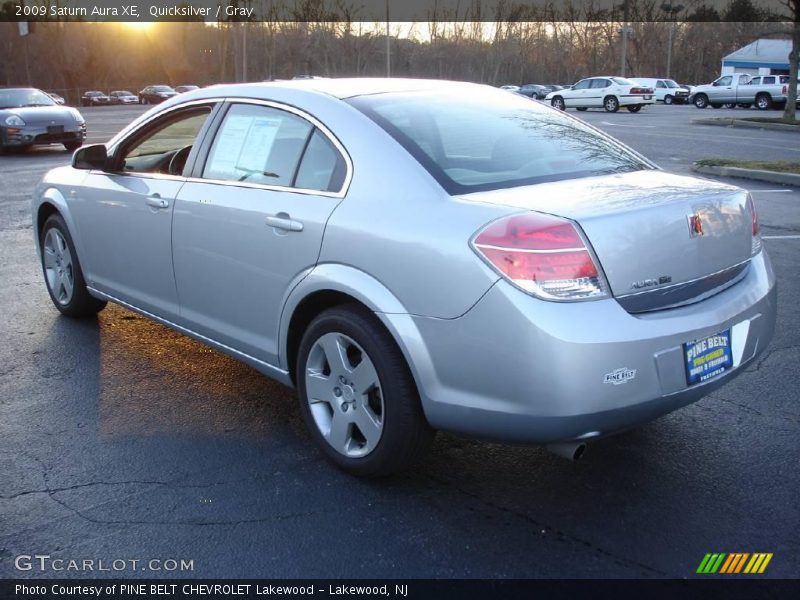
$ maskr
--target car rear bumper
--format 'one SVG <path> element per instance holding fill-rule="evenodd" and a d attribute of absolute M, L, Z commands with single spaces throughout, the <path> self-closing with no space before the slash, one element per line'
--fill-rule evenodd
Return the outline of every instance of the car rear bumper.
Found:
<path fill-rule="evenodd" d="M 83 142 L 86 138 L 86 125 L 73 123 L 63 126 L 63 132 L 54 132 L 45 124 L 27 124 L 23 127 L 10 133 L 8 128 L 4 129 L 0 141 L 6 147 L 23 147 L 58 143 Z"/>
<path fill-rule="evenodd" d="M 746 277 L 730 288 L 710 298 L 688 306 L 638 315 L 629 314 L 614 300 L 567 303 L 544 302 L 522 293 L 504 280 L 498 281 L 470 311 L 454 320 L 413 317 L 416 332 L 403 342 L 419 387 L 426 416 L 434 427 L 489 439 L 542 443 L 594 438 L 630 428 L 694 402 L 737 376 L 765 349 L 773 334 L 776 315 L 775 278 L 768 256 L 763 251 L 753 259 Z M 697 385 L 687 386 L 683 344 L 730 329 L 735 366 L 725 372 Z M 622 383 L 605 377 L 621 370 L 630 376 Z"/>

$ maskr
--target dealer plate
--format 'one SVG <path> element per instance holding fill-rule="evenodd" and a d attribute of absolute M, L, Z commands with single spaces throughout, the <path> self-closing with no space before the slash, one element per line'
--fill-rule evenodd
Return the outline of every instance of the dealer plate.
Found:
<path fill-rule="evenodd" d="M 710 379 L 730 369 L 733 365 L 730 330 L 726 330 L 717 334 L 684 344 L 684 352 L 687 382 L 690 386 Z"/>

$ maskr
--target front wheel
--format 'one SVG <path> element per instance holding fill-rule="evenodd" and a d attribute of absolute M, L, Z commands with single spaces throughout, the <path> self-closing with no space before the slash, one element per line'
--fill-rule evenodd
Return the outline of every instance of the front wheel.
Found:
<path fill-rule="evenodd" d="M 673 100 L 674 100 L 672 95 L 666 95 L 664 98 L 664 103 L 665 105 L 669 105 L 673 104 Z"/>
<path fill-rule="evenodd" d="M 701 94 L 694 97 L 694 105 L 699 109 L 703 109 L 707 108 L 708 104 L 708 99 L 705 95 Z"/>
<path fill-rule="evenodd" d="M 618 99 L 614 96 L 609 96 L 604 99 L 604 107 L 607 112 L 616 113 L 619 109 L 619 103 Z"/>
<path fill-rule="evenodd" d="M 47 219 L 40 233 L 41 260 L 43 272 L 49 294 L 54 305 L 64 315 L 75 318 L 92 316 L 104 308 L 107 303 L 90 295 L 87 289 L 75 248 L 68 229 L 61 216 L 55 213 Z"/>
<path fill-rule="evenodd" d="M 370 311 L 357 305 L 344 305 L 322 312 L 310 325 L 303 336 L 298 353 L 296 378 L 303 415 L 312 436 L 325 454 L 335 465 L 354 475 L 373 477 L 388 475 L 406 468 L 418 460 L 427 449 L 433 436 L 433 431 L 425 420 L 414 380 L 402 354 L 390 334 Z"/>
<path fill-rule="evenodd" d="M 642 105 L 631 105 L 626 107 L 629 112 L 634 113 L 641 111 Z"/>
<path fill-rule="evenodd" d="M 559 110 L 565 110 L 565 103 L 562 97 L 558 96 L 557 96 L 551 99 L 551 106 Z"/>

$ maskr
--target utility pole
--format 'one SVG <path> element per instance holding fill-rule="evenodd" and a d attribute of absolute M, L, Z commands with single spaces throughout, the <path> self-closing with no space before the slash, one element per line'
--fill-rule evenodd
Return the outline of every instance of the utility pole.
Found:
<path fill-rule="evenodd" d="M 629 0 L 622 0 L 623 20 L 622 26 L 619 31 L 621 35 L 621 59 L 620 76 L 624 78 L 626 74 L 627 50 L 627 36 L 633 31 L 631 27 L 628 26 L 629 12 Z"/>
<path fill-rule="evenodd" d="M 666 77 L 670 79 L 671 71 L 672 49 L 675 26 L 677 14 L 685 8 L 682 4 L 673 5 L 672 3 L 665 3 L 661 5 L 661 9 L 670 16 L 669 29 L 669 35 L 667 52 Z"/>
<path fill-rule="evenodd" d="M 389 4 L 389 0 L 385 0 L 386 16 L 386 74 L 387 78 L 391 76 L 391 46 L 390 35 Z"/>

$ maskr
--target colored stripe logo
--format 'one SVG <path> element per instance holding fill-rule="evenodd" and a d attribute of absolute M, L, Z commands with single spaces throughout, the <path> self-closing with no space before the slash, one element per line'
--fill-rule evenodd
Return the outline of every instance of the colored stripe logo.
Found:
<path fill-rule="evenodd" d="M 697 574 L 762 574 L 773 557 L 773 553 L 707 553 L 696 570 Z"/>

